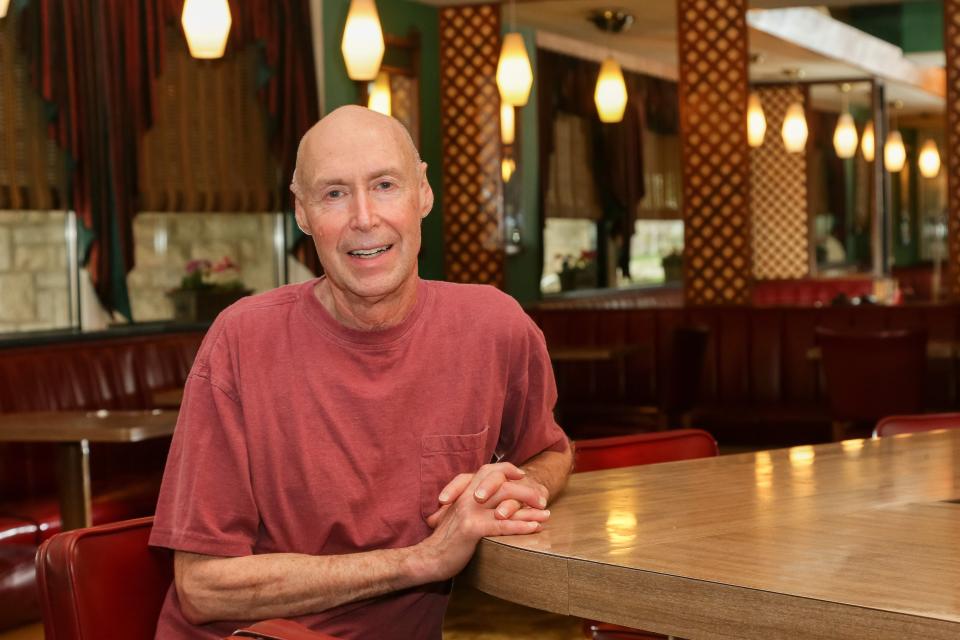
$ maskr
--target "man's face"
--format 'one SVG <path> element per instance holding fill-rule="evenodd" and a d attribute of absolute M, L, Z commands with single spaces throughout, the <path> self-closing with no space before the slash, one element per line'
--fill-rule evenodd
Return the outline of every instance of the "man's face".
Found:
<path fill-rule="evenodd" d="M 426 179 L 426 164 L 417 162 L 400 132 L 380 119 L 363 118 L 355 127 L 341 123 L 317 132 L 306 149 L 304 161 L 298 171 L 299 195 L 296 205 L 296 218 L 301 227 L 312 234 L 317 252 L 330 284 L 341 292 L 365 299 L 379 299 L 397 291 L 405 284 L 416 278 L 417 258 L 421 243 L 421 219 L 429 212 L 433 202 L 432 192 Z"/>

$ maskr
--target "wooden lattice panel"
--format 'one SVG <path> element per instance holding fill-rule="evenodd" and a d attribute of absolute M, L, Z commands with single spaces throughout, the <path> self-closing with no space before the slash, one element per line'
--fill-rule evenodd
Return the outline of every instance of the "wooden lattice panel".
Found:
<path fill-rule="evenodd" d="M 760 147 L 751 150 L 751 207 L 753 250 L 753 276 L 758 279 L 801 278 L 809 273 L 809 236 L 808 231 L 806 157 L 804 153 L 789 153 L 784 146 L 780 133 L 787 109 L 793 102 L 805 103 L 805 91 L 798 87 L 783 86 L 760 88 L 756 90 L 764 110 L 767 122 L 767 130 L 764 142 Z"/>
<path fill-rule="evenodd" d="M 948 190 L 948 264 L 946 289 L 953 300 L 960 300 L 960 154 L 956 153 L 960 142 L 960 0 L 944 0 L 945 22 L 945 38 L 944 43 L 947 83 L 946 122 L 946 142 L 945 146 Z"/>
<path fill-rule="evenodd" d="M 504 256 L 501 241 L 502 195 L 499 160 L 499 95 L 495 79 L 500 43 L 500 18 L 498 5 L 459 6 L 440 9 L 441 124 L 443 147 L 443 193 L 445 273 L 449 281 L 503 285 Z"/>
<path fill-rule="evenodd" d="M 683 210 L 685 235 L 684 288 L 687 303 L 696 305 L 749 304 L 752 278 L 749 205 L 750 161 L 745 122 L 748 91 L 748 56 L 746 18 L 746 0 L 678 0 L 679 91 L 683 161 Z"/>

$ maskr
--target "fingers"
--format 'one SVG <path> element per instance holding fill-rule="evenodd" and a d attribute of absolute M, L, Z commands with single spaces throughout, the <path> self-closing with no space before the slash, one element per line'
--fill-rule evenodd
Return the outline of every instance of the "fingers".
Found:
<path fill-rule="evenodd" d="M 542 509 L 547 506 L 546 491 L 541 485 L 531 482 L 508 482 L 501 485 L 495 494 L 489 498 L 488 503 L 492 505 L 497 505 L 497 509 L 506 501 L 513 500 L 527 506 Z"/>
<path fill-rule="evenodd" d="M 429 516 L 427 517 L 426 522 L 431 528 L 435 528 L 443 518 L 446 513 L 449 509 L 451 505 L 442 505 L 439 509 Z"/>
<path fill-rule="evenodd" d="M 486 535 L 521 535 L 535 533 L 542 529 L 542 524 L 537 521 L 503 520 L 494 520 L 492 527 L 493 531 Z"/>
<path fill-rule="evenodd" d="M 523 479 L 526 475 L 525 471 L 509 463 L 495 463 L 497 464 L 486 465 L 475 475 L 476 483 L 474 490 L 474 496 L 477 502 L 486 502 L 491 496 L 495 494 L 506 481 Z"/>
<path fill-rule="evenodd" d="M 550 510 L 526 507 L 517 501 L 512 499 L 502 502 L 495 511 L 495 517 L 499 519 L 530 520 L 528 521 L 546 522 L 549 518 L 550 514 Z"/>
<path fill-rule="evenodd" d="M 449 504 L 455 502 L 460 495 L 467 489 L 474 478 L 475 474 L 462 473 L 458 475 L 445 486 L 441 491 L 438 498 L 440 504 Z"/>

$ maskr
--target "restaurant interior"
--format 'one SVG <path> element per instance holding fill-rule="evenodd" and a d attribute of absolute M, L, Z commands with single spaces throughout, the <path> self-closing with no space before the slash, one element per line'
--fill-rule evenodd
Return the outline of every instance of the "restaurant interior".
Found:
<path fill-rule="evenodd" d="M 406 126 L 421 152 L 437 201 L 422 225 L 421 278 L 497 286 L 520 302 L 545 335 L 557 382 L 556 419 L 583 451 L 577 471 L 699 457 L 746 461 L 760 486 L 762 470 L 881 451 L 877 426 L 891 416 L 931 415 L 923 430 L 960 426 L 960 295 L 960 160 L 950 150 L 960 145 L 960 0 L 133 0 L 0 0 L 0 583 L 0 640 L 82 637 L 135 637 L 51 630 L 68 605 L 46 594 L 59 571 L 37 581 L 38 547 L 59 533 L 152 515 L 183 387 L 205 332 L 219 312 L 240 298 L 323 274 L 312 243 L 296 226 L 289 186 L 300 136 L 323 114 L 354 103 L 391 115 Z M 449 639 L 666 637 L 583 621 L 589 618 L 681 637 L 949 637 L 960 632 L 956 583 L 942 595 L 948 612 L 927 616 L 944 627 L 842 627 L 816 631 L 736 623 L 719 630 L 690 615 L 684 620 L 545 604 L 487 579 L 475 565 L 471 587 L 456 588 L 444 635 Z M 591 442 L 667 442 L 665 436 L 703 433 L 713 437 L 706 453 L 680 453 L 592 465 Z M 960 439 L 938 441 L 948 460 L 936 483 L 938 500 L 960 498 Z M 642 525 L 630 509 L 604 515 L 607 533 Z M 663 469 L 707 470 L 714 460 L 663 464 Z"/>

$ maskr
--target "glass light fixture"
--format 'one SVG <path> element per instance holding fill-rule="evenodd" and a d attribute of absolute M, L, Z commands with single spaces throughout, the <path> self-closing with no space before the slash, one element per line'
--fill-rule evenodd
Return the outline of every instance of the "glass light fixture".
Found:
<path fill-rule="evenodd" d="M 341 48 L 349 79 L 361 81 L 373 81 L 377 77 L 385 49 L 383 34 L 375 2 L 374 0 L 351 0 L 341 44 Z"/>
<path fill-rule="evenodd" d="M 901 133 L 895 129 L 888 134 L 884 147 L 884 165 L 887 171 L 893 173 L 899 172 L 904 168 L 906 159 L 906 152 Z"/>
<path fill-rule="evenodd" d="M 501 171 L 503 182 L 505 183 L 509 182 L 516 169 L 516 164 L 513 158 L 506 157 L 501 160 Z"/>
<path fill-rule="evenodd" d="M 747 117 L 747 124 L 748 142 L 751 147 L 760 147 L 763 143 L 767 126 L 765 115 L 757 92 L 751 92 L 748 100 Z"/>
<path fill-rule="evenodd" d="M 514 106 L 522 107 L 527 103 L 533 80 L 532 68 L 521 33 L 508 33 L 504 36 L 496 74 L 496 79 L 502 101 Z"/>
<path fill-rule="evenodd" d="M 601 65 L 595 90 L 594 98 L 600 120 L 606 123 L 613 123 L 622 121 L 627 101 L 627 93 L 623 74 L 620 66 L 612 56 L 608 56 Z"/>
<path fill-rule="evenodd" d="M 863 157 L 866 161 L 871 162 L 875 159 L 875 137 L 873 121 L 871 120 L 865 125 L 861 142 L 861 149 Z"/>
<path fill-rule="evenodd" d="M 0 0 L 0 18 L 4 18 L 7 15 L 10 3 L 10 0 Z"/>
<path fill-rule="evenodd" d="M 919 170 L 922 176 L 928 178 L 935 178 L 939 174 L 941 166 L 941 158 L 936 144 L 933 139 L 928 139 L 923 145 L 919 154 L 918 163 Z"/>
<path fill-rule="evenodd" d="M 200 59 L 215 59 L 223 56 L 228 38 L 232 20 L 228 0 L 185 0 L 183 7 L 181 21 L 191 56 Z"/>
<path fill-rule="evenodd" d="M 849 112 L 844 112 L 839 116 L 833 139 L 834 148 L 839 158 L 847 159 L 855 157 L 858 145 L 858 135 L 855 123 Z"/>
<path fill-rule="evenodd" d="M 808 135 L 808 128 L 802 103 L 796 102 L 790 105 L 786 112 L 781 131 L 783 142 L 788 152 L 793 153 L 799 153 L 804 151 Z"/>
<path fill-rule="evenodd" d="M 503 144 L 508 145 L 513 144 L 515 140 L 515 115 L 514 106 L 502 101 L 500 111 L 501 139 Z"/>
<path fill-rule="evenodd" d="M 378 73 L 376 80 L 369 85 L 368 109 L 390 116 L 392 112 L 392 102 L 389 76 L 386 72 L 382 71 Z"/>

